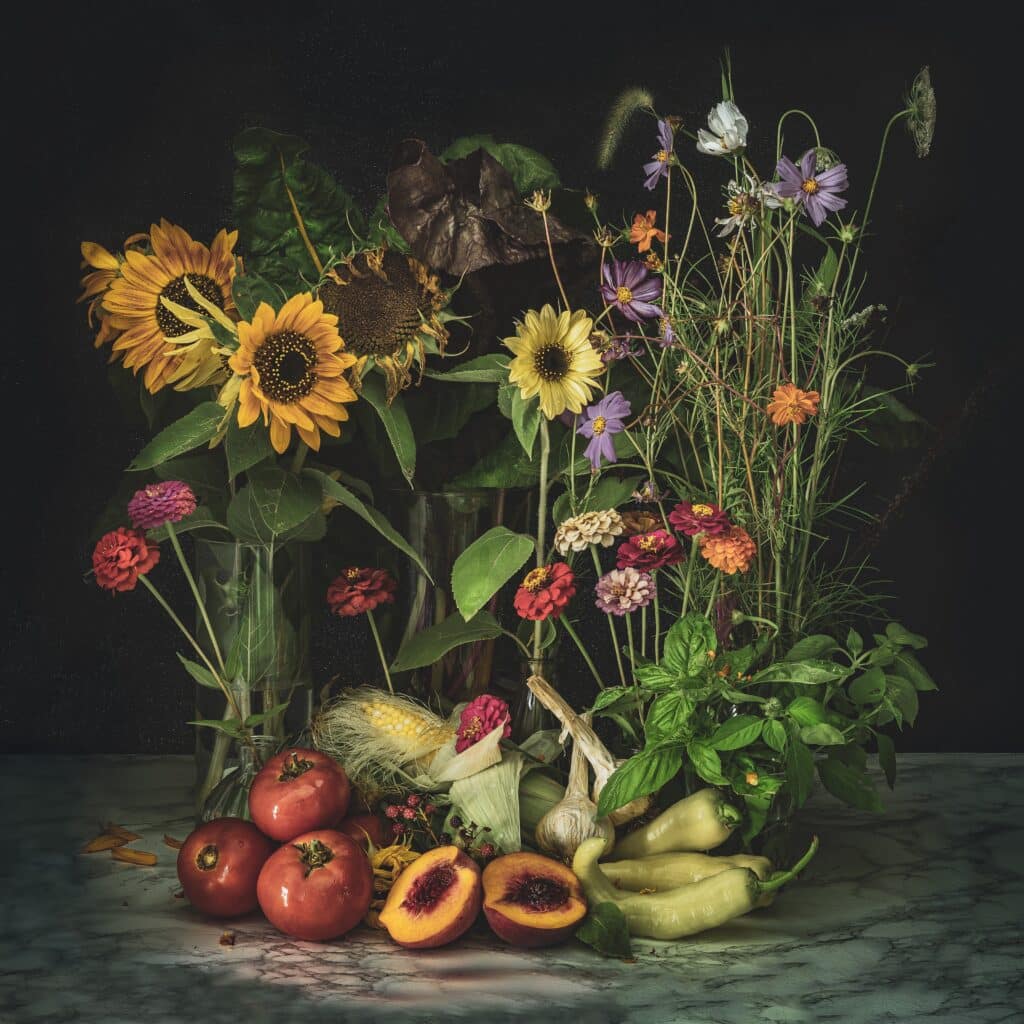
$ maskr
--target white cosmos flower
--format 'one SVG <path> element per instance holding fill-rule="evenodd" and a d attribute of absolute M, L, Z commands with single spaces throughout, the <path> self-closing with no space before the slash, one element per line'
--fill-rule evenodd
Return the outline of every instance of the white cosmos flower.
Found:
<path fill-rule="evenodd" d="M 758 215 L 762 208 L 779 208 L 782 204 L 772 188 L 756 180 L 750 174 L 745 174 L 743 184 L 739 183 L 735 180 L 730 180 L 726 189 L 726 204 L 729 217 L 716 218 L 715 222 L 720 228 L 717 236 L 725 237 L 748 222 L 756 227 Z"/>
<path fill-rule="evenodd" d="M 728 156 L 745 148 L 749 126 L 746 119 L 732 101 L 724 101 L 717 104 L 708 114 L 708 123 L 710 130 L 699 129 L 697 147 L 700 152 L 716 156 Z"/>

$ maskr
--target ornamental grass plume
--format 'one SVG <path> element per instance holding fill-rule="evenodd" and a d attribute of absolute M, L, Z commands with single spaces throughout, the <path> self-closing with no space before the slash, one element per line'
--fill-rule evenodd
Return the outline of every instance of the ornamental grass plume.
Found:
<path fill-rule="evenodd" d="M 549 618 L 557 618 L 576 592 L 573 572 L 565 562 L 557 562 L 552 564 L 535 568 L 527 574 L 517 591 L 513 603 L 519 617 L 533 621 L 543 621 Z"/>
<path fill-rule="evenodd" d="M 716 535 L 703 534 L 700 540 L 700 552 L 710 565 L 728 575 L 747 572 L 756 553 L 756 545 L 747 532 L 741 527 L 733 525 L 726 532 Z"/>
<path fill-rule="evenodd" d="M 149 572 L 159 562 L 160 554 L 158 545 L 147 539 L 144 533 L 139 530 L 120 527 L 100 537 L 95 547 L 92 558 L 95 581 L 101 588 L 117 592 L 131 591 L 136 587 L 139 577 Z"/>
<path fill-rule="evenodd" d="M 459 725 L 457 729 L 456 752 L 460 753 L 481 740 L 500 725 L 504 724 L 502 737 L 507 739 L 511 734 L 511 715 L 508 704 L 499 698 L 484 693 L 475 699 L 461 712 Z"/>
<path fill-rule="evenodd" d="M 327 592 L 327 602 L 332 613 L 340 617 L 351 617 L 370 612 L 381 604 L 394 602 L 397 582 L 386 570 L 370 568 L 348 567 L 330 585 Z"/>
<path fill-rule="evenodd" d="M 678 564 L 684 560 L 684 553 L 678 541 L 673 535 L 661 529 L 629 537 L 618 549 L 616 557 L 617 569 L 634 568 L 641 572 L 650 573 L 664 567 Z"/>
<path fill-rule="evenodd" d="M 650 604 L 655 595 L 655 582 L 649 574 L 630 567 L 610 571 L 599 579 L 595 587 L 596 605 L 601 611 L 618 616 L 623 616 Z"/>
<path fill-rule="evenodd" d="M 196 497 L 190 486 L 182 481 L 169 480 L 151 484 L 136 492 L 128 504 L 127 511 L 135 528 L 144 530 L 155 529 L 170 523 L 177 523 L 195 511 L 197 502 Z"/>
<path fill-rule="evenodd" d="M 778 426 L 784 426 L 793 423 L 800 425 L 806 423 L 809 418 L 817 414 L 820 400 L 819 391 L 804 391 L 790 382 L 779 387 L 774 391 L 771 402 L 767 405 L 766 410 L 773 423 Z"/>
<path fill-rule="evenodd" d="M 615 509 L 587 512 L 567 519 L 557 528 L 554 539 L 554 545 L 559 554 L 566 556 L 570 551 L 577 552 L 584 551 L 590 546 L 609 547 L 624 531 L 623 519 Z"/>

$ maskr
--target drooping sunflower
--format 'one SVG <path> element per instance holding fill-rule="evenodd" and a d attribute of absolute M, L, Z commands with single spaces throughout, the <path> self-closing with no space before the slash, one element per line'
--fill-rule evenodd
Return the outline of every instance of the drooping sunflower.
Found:
<path fill-rule="evenodd" d="M 361 253 L 330 271 L 317 292 L 325 310 L 338 318 L 338 328 L 346 348 L 357 360 L 353 379 L 358 382 L 369 359 L 386 374 L 387 403 L 411 384 L 413 363 L 418 364 L 421 377 L 426 358 L 425 338 L 433 337 L 440 353 L 444 353 L 449 335 L 439 315 L 449 297 L 426 265 L 412 257 L 387 249 L 377 249 Z"/>
<path fill-rule="evenodd" d="M 238 425 L 245 428 L 262 415 L 265 426 L 269 426 L 271 443 L 279 454 L 287 450 L 293 425 L 303 441 L 316 451 L 320 448 L 320 429 L 335 437 L 340 435 L 339 423 L 349 418 L 343 403 L 355 401 L 357 396 L 343 373 L 357 361 L 343 346 L 335 315 L 325 312 L 323 303 L 306 292 L 291 297 L 277 314 L 267 303 L 260 303 L 251 321 L 238 323 L 239 348 L 229 359 L 230 367 L 238 377 Z"/>
<path fill-rule="evenodd" d="M 583 311 L 555 313 L 551 305 L 546 305 L 539 311 L 527 310 L 523 322 L 517 325 L 517 336 L 504 339 L 504 343 L 515 355 L 510 365 L 509 381 L 519 385 L 523 398 L 528 400 L 539 394 L 541 412 L 550 420 L 568 410 L 578 414 L 590 402 L 593 390 L 599 386 L 596 378 L 606 369 L 599 354 L 589 342 L 593 322 Z"/>
<path fill-rule="evenodd" d="M 212 383 L 227 376 L 220 353 L 214 352 L 210 334 L 184 322 L 163 303 L 164 299 L 189 309 L 198 309 L 185 284 L 185 278 L 202 297 L 235 320 L 237 316 L 230 289 L 236 271 L 233 250 L 239 233 L 220 230 L 209 248 L 193 239 L 181 228 L 163 220 L 150 228 L 151 255 L 128 249 L 118 274 L 101 301 L 111 327 L 121 332 L 112 348 L 123 355 L 124 365 L 137 373 L 143 368 L 145 387 L 153 394 L 172 382 L 180 391 L 199 383 Z M 187 355 L 192 368 L 183 381 L 176 372 Z"/>
<path fill-rule="evenodd" d="M 110 324 L 110 314 L 103 308 L 103 299 L 113 283 L 119 276 L 125 257 L 116 255 L 97 243 L 84 240 L 81 244 L 82 260 L 81 267 L 84 272 L 81 281 L 82 292 L 76 301 L 80 303 L 88 300 L 87 318 L 90 328 L 99 325 L 94 345 L 98 348 L 117 337 L 118 331 Z M 148 235 L 140 233 L 131 236 L 125 241 L 123 249 L 126 253 L 130 248 L 148 240 Z"/>

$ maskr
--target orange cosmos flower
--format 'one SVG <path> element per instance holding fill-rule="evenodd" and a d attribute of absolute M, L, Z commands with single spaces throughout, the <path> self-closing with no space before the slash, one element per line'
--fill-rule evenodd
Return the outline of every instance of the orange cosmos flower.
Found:
<path fill-rule="evenodd" d="M 767 406 L 767 411 L 773 423 L 779 427 L 790 423 L 803 424 L 812 416 L 817 415 L 820 396 L 817 391 L 803 391 L 790 382 L 777 388 L 772 395 L 773 399 Z"/>
<path fill-rule="evenodd" d="M 634 218 L 629 237 L 630 242 L 637 244 L 639 253 L 644 253 L 651 249 L 652 239 L 656 239 L 664 244 L 666 240 L 666 233 L 654 227 L 656 219 L 656 211 L 649 210 L 644 214 L 637 213 Z"/>

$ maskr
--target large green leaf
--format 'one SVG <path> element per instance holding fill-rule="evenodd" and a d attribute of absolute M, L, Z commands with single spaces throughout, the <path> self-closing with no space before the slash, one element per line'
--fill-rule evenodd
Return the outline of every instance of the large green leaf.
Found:
<path fill-rule="evenodd" d="M 908 646 L 916 650 L 922 649 L 928 646 L 927 638 L 919 634 L 913 633 L 898 623 L 891 622 L 886 625 L 886 636 L 893 643 L 900 646 Z"/>
<path fill-rule="evenodd" d="M 723 773 L 720 757 L 710 744 L 701 740 L 692 740 L 686 747 L 686 754 L 693 768 L 702 779 L 714 785 L 726 785 L 728 780 Z"/>
<path fill-rule="evenodd" d="M 822 703 L 810 697 L 797 697 L 787 706 L 787 713 L 800 725 L 812 725 L 826 721 L 827 715 Z"/>
<path fill-rule="evenodd" d="M 539 478 L 539 461 L 533 462 L 526 456 L 514 432 L 510 432 L 494 450 L 480 459 L 473 467 L 455 478 L 449 486 L 455 489 L 490 488 L 523 488 L 535 486 Z"/>
<path fill-rule="evenodd" d="M 515 386 L 511 399 L 511 417 L 515 433 L 527 456 L 532 459 L 533 451 L 540 425 L 541 415 L 538 401 L 534 399 L 528 400 L 523 399 L 521 390 Z"/>
<path fill-rule="evenodd" d="M 414 562 L 432 584 L 434 582 L 420 556 L 416 551 L 388 521 L 384 515 L 376 509 L 367 505 L 353 492 L 324 473 L 311 469 L 305 469 L 303 475 L 316 481 L 322 490 L 322 494 L 333 499 L 343 506 L 356 514 Z"/>
<path fill-rule="evenodd" d="M 292 294 L 301 287 L 303 278 L 316 281 L 317 271 L 302 239 L 286 187 L 291 190 L 309 237 L 322 263 L 327 263 L 332 252 L 340 254 L 348 251 L 354 240 L 350 224 L 361 232 L 361 216 L 352 199 L 325 170 L 307 159 L 308 145 L 299 138 L 257 127 L 244 130 L 235 138 L 234 215 L 249 262 L 257 273 Z"/>
<path fill-rule="evenodd" d="M 682 764 L 680 749 L 676 746 L 650 748 L 636 754 L 615 770 L 601 791 L 598 803 L 598 817 L 604 817 L 636 798 L 654 793 L 677 774 Z"/>
<path fill-rule="evenodd" d="M 797 808 L 805 802 L 810 793 L 813 782 L 814 766 L 814 757 L 808 747 L 800 740 L 791 736 L 786 750 L 785 761 L 786 777 Z"/>
<path fill-rule="evenodd" d="M 915 689 L 919 691 L 927 691 L 938 690 L 937 686 L 927 671 L 916 657 L 908 651 L 901 651 L 895 655 L 892 665 L 892 671 L 912 683 Z"/>
<path fill-rule="evenodd" d="M 712 664 L 717 641 L 714 629 L 704 616 L 698 613 L 689 613 L 672 625 L 666 634 L 663 651 L 662 664 L 682 677 L 693 677 L 699 675 Z"/>
<path fill-rule="evenodd" d="M 886 689 L 889 700 L 899 708 L 904 720 L 913 726 L 915 722 L 919 708 L 919 700 L 916 689 L 910 681 L 900 675 L 886 675 Z"/>
<path fill-rule="evenodd" d="M 424 372 L 424 376 L 447 382 L 478 383 L 506 383 L 508 376 L 509 356 L 492 353 L 475 358 L 459 364 L 449 371 L 436 370 L 428 366 Z"/>
<path fill-rule="evenodd" d="M 886 690 L 886 675 L 880 667 L 871 667 L 849 685 L 848 692 L 850 699 L 859 704 L 870 703 L 876 703 L 884 698 Z"/>
<path fill-rule="evenodd" d="M 239 490 L 229 505 L 227 515 L 228 526 L 239 539 L 247 542 L 270 543 L 279 537 L 297 529 L 320 510 L 322 491 L 315 481 L 305 476 L 298 476 L 275 467 L 264 467 L 250 471 L 248 484 Z"/>
<path fill-rule="evenodd" d="M 895 784 L 897 768 L 895 749 L 893 741 L 889 736 L 883 733 L 875 733 L 878 750 L 878 761 L 885 775 L 889 788 L 893 789 Z"/>
<path fill-rule="evenodd" d="M 290 296 L 277 286 L 270 283 L 258 275 L 252 273 L 238 274 L 232 282 L 232 296 L 243 320 L 250 321 L 261 303 L 266 303 L 277 311 Z"/>
<path fill-rule="evenodd" d="M 460 554 L 454 563 L 451 580 L 454 599 L 464 619 L 469 621 L 511 577 L 519 570 L 535 551 L 535 544 L 532 538 L 514 532 L 503 526 L 497 526 L 487 531 Z"/>
<path fill-rule="evenodd" d="M 819 723 L 812 725 L 804 726 L 800 731 L 800 739 L 809 746 L 828 746 L 841 745 L 845 743 L 845 738 L 841 732 L 833 726 L 827 723 Z"/>
<path fill-rule="evenodd" d="M 460 614 L 452 615 L 439 624 L 416 633 L 403 644 L 391 666 L 393 673 L 432 665 L 455 647 L 481 640 L 493 639 L 502 634 L 502 629 L 492 615 L 485 611 L 480 611 L 467 623 Z"/>
<path fill-rule="evenodd" d="M 135 458 L 128 467 L 128 471 L 140 471 L 152 468 L 196 448 L 212 439 L 225 415 L 224 410 L 217 402 L 203 402 L 180 419 L 171 424 L 154 437 Z"/>
<path fill-rule="evenodd" d="M 883 806 L 876 790 L 869 777 L 856 768 L 832 757 L 828 757 L 818 763 L 818 773 L 823 785 L 830 793 L 851 806 L 864 810 L 879 813 L 883 812 Z"/>
<path fill-rule="evenodd" d="M 718 750 L 735 750 L 744 748 L 756 742 L 761 736 L 764 725 L 764 719 L 751 715 L 738 715 L 725 720 L 718 728 L 712 736 L 710 742 L 713 747 Z"/>
<path fill-rule="evenodd" d="M 193 679 L 198 684 L 211 689 L 220 690 L 221 688 L 213 675 L 203 666 L 186 658 L 178 652 L 177 656 L 185 669 Z"/>
<path fill-rule="evenodd" d="M 273 454 L 273 450 L 269 439 L 269 431 L 258 422 L 246 428 L 240 428 L 237 423 L 237 417 L 232 416 L 224 440 L 224 444 L 229 474 L 234 477 L 248 470 Z"/>
<path fill-rule="evenodd" d="M 479 134 L 457 138 L 439 156 L 444 162 L 465 157 L 479 149 L 485 150 L 506 168 L 512 177 L 514 184 L 522 195 L 538 189 L 548 190 L 559 187 L 561 183 L 557 171 L 551 162 L 539 152 L 524 146 L 512 143 L 499 143 L 491 134 Z"/>
<path fill-rule="evenodd" d="M 406 391 L 403 395 L 403 402 L 418 445 L 422 446 L 433 441 L 448 440 L 458 437 L 472 416 L 494 405 L 494 387 L 487 384 L 468 384 L 457 388 L 442 389 L 430 388 Z"/>
<path fill-rule="evenodd" d="M 644 722 L 644 731 L 649 743 L 674 739 L 679 740 L 688 728 L 690 719 L 695 707 L 695 700 L 684 691 L 676 690 L 661 695 L 652 703 Z"/>
<path fill-rule="evenodd" d="M 385 381 L 382 374 L 370 372 L 362 380 L 361 397 L 374 409 L 386 432 L 403 475 L 411 486 L 416 464 L 416 440 L 401 395 L 396 396 L 389 406 L 386 397 Z"/>
<path fill-rule="evenodd" d="M 838 649 L 838 645 L 832 636 L 822 634 L 817 634 L 802 638 L 794 644 L 781 660 L 785 662 L 798 662 L 810 659 L 820 659 L 823 655 Z"/>
<path fill-rule="evenodd" d="M 223 531 L 227 530 L 225 524 L 215 517 L 208 508 L 200 506 L 190 515 L 173 524 L 175 535 L 202 529 L 215 529 Z M 169 531 L 166 525 L 148 531 L 147 535 L 150 539 L 161 542 L 167 539 L 169 535 Z"/>
<path fill-rule="evenodd" d="M 760 683 L 794 683 L 808 685 L 814 685 L 841 680 L 850 674 L 850 670 L 832 662 L 815 660 L 806 660 L 795 662 L 779 662 L 769 666 L 754 676 L 754 681 Z"/>
<path fill-rule="evenodd" d="M 606 901 L 590 908 L 584 922 L 575 933 L 575 937 L 605 956 L 624 958 L 629 958 L 632 954 L 627 920 L 623 912 L 615 902 Z"/>

